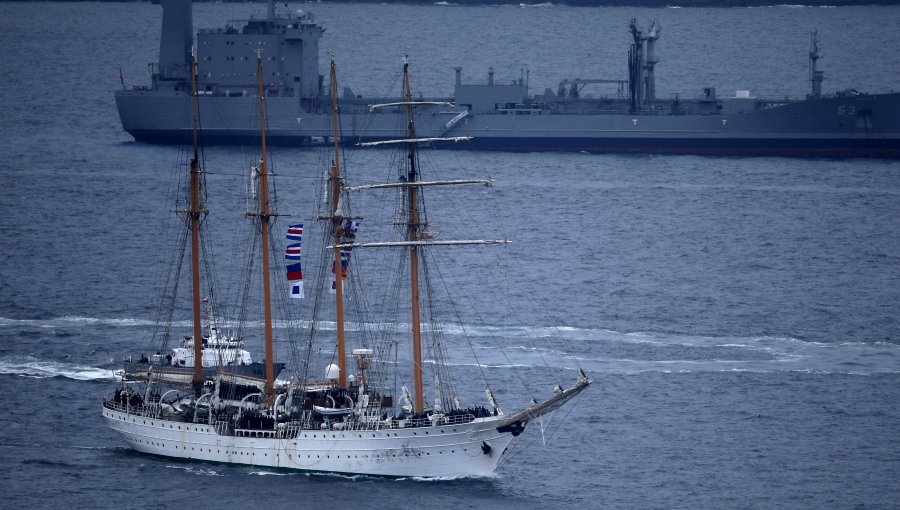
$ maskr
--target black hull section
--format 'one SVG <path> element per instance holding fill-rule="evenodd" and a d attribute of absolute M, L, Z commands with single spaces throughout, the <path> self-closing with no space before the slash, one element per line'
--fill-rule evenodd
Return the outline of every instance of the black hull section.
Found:
<path fill-rule="evenodd" d="M 900 158 L 900 139 L 834 139 L 732 138 L 632 138 L 616 137 L 594 138 L 572 137 L 476 137 L 468 141 L 460 142 L 438 142 L 433 145 L 439 149 L 480 150 L 519 152 L 571 152 L 637 154 L 668 154 L 738 156 L 825 157 L 832 158 Z M 162 144 L 187 143 L 191 141 L 191 133 L 183 131 L 162 131 L 155 130 L 129 132 L 138 142 Z M 205 134 L 203 141 L 207 144 L 230 145 L 259 144 L 259 137 L 232 132 Z M 282 135 L 272 131 L 267 137 L 267 143 L 289 147 L 305 147 L 316 146 L 309 137 Z M 379 141 L 383 138 L 345 139 L 344 143 L 353 144 L 363 141 Z"/>

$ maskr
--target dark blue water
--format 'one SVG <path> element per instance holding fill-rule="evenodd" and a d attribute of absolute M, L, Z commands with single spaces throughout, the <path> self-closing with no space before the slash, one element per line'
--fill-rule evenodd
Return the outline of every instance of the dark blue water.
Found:
<path fill-rule="evenodd" d="M 179 462 L 132 453 L 100 420 L 99 397 L 112 388 L 111 371 L 126 354 L 146 346 L 167 255 L 178 148 L 137 145 L 119 128 L 112 97 L 121 67 L 128 83 L 146 83 L 146 63 L 156 59 L 160 7 L 148 4 L 0 4 L 1 93 L 0 98 L 0 403 L 0 495 L 12 507 L 133 508 L 246 506 L 400 508 L 897 508 L 900 494 L 900 165 L 894 161 L 515 154 L 456 152 L 429 156 L 450 177 L 491 176 L 497 185 L 457 199 L 431 193 L 428 211 L 445 238 L 476 229 L 515 240 L 496 258 L 481 251 L 449 251 L 447 278 L 454 288 L 476 287 L 475 294 L 459 306 L 465 329 L 502 405 L 512 409 L 575 379 L 574 366 L 582 366 L 596 383 L 577 403 L 528 433 L 495 479 L 428 482 L 277 473 L 253 468 Z M 395 78 L 402 53 L 413 54 L 413 82 L 426 94 L 449 93 L 455 65 L 465 65 L 464 77 L 482 79 L 489 65 L 511 80 L 528 66 L 533 88 L 555 87 L 560 78 L 624 77 L 628 19 L 661 20 L 658 75 L 660 93 L 692 94 L 707 85 L 765 95 L 804 95 L 809 31 L 818 28 L 828 91 L 850 87 L 869 91 L 900 90 L 900 70 L 887 56 L 900 45 L 900 7 L 713 9 L 608 9 L 291 4 L 312 11 L 327 28 L 322 48 L 336 48 L 342 84 L 376 96 Z M 240 226 L 241 195 L 254 148 L 208 148 L 207 165 L 216 245 L 226 252 Z M 274 153 L 282 210 L 308 216 L 321 156 L 316 151 L 280 150 Z M 195 6 L 195 23 L 207 28 L 263 9 L 255 4 L 202 4 Z M 349 164 L 360 183 L 387 177 L 378 155 L 357 154 Z M 450 358 L 463 381 L 481 378 L 460 347 Z M 460 388 L 465 400 L 480 402 L 482 387 Z M 447 329 L 450 345 L 463 346 L 462 330 Z M 226 275 L 236 262 L 227 257 L 217 262 Z M 494 273 L 489 290 L 480 289 L 486 271 Z"/>

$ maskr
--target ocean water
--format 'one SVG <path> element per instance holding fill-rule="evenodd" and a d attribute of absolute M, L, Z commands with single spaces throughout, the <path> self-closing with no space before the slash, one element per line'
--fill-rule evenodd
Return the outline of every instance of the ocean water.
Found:
<path fill-rule="evenodd" d="M 495 478 L 487 480 L 395 480 L 303 474 L 157 458 L 131 452 L 101 421 L 99 397 L 113 388 L 112 373 L 125 355 L 146 349 L 168 251 L 179 148 L 138 144 L 120 129 L 112 96 L 122 73 L 129 84 L 147 83 L 146 63 L 156 59 L 161 8 L 148 3 L 2 3 L 0 9 L 2 91 L 0 101 L 0 404 L 0 498 L 12 508 L 147 508 L 236 506 L 374 508 L 899 508 L 900 483 L 900 162 L 884 160 L 676 157 L 567 154 L 433 153 L 425 158 L 431 177 L 492 177 L 496 186 L 473 191 L 463 200 L 432 192 L 428 205 L 432 221 L 447 239 L 474 229 L 514 240 L 496 256 L 483 250 L 447 252 L 445 277 L 452 289 L 476 289 L 460 306 L 463 326 L 445 326 L 454 372 L 465 382 L 488 376 L 501 403 L 508 410 L 549 395 L 554 384 L 571 384 L 581 366 L 595 382 L 586 393 L 543 425 L 531 427 Z M 562 79 L 625 77 L 628 20 L 661 20 L 659 93 L 691 95 L 710 84 L 722 91 L 749 89 L 756 95 L 801 95 L 806 93 L 808 32 L 818 29 L 827 89 L 900 90 L 900 70 L 887 56 L 900 45 L 900 7 L 709 9 L 572 8 L 561 6 L 406 6 L 291 3 L 288 8 L 312 11 L 327 29 L 321 47 L 335 49 L 343 85 L 376 97 L 397 77 L 402 53 L 412 54 L 414 86 L 426 95 L 449 93 L 455 65 L 464 65 L 464 80 L 483 80 L 492 65 L 499 79 L 515 79 L 526 68 L 533 89 L 553 88 Z M 246 173 L 254 148 L 210 147 L 206 151 L 214 245 L 223 253 L 235 248 Z M 278 149 L 273 153 L 282 211 L 308 218 L 322 156 L 317 150 Z M 260 4 L 196 4 L 194 24 L 205 28 L 264 11 Z M 356 183 L 388 177 L 377 153 L 352 154 L 348 166 Z M 483 386 L 459 388 L 465 401 L 481 404 Z M 218 262 L 225 276 L 236 262 L 226 257 Z M 468 337 L 479 366 L 464 356 Z"/>

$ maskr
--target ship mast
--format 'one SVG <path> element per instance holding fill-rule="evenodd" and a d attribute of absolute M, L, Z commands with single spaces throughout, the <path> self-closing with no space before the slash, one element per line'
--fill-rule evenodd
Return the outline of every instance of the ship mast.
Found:
<path fill-rule="evenodd" d="M 258 86 L 260 114 L 261 140 L 261 155 L 259 171 L 259 207 L 258 212 L 252 214 L 259 218 L 261 244 L 264 320 L 266 371 L 265 395 L 269 406 L 273 404 L 274 394 L 273 333 L 271 303 L 269 257 L 269 240 L 270 220 L 274 215 L 269 210 L 265 112 L 261 51 L 257 50 L 258 57 L 257 62 Z"/>
<path fill-rule="evenodd" d="M 334 159 L 332 167 L 331 186 L 331 217 L 332 225 L 335 284 L 335 296 L 337 347 L 337 358 L 339 370 L 339 388 L 347 388 L 344 316 L 343 303 L 343 268 L 341 257 L 342 222 L 344 213 L 341 209 L 340 199 L 341 189 L 339 152 L 339 115 L 337 101 L 337 90 L 335 62 L 332 54 L 330 70 L 333 119 Z"/>
<path fill-rule="evenodd" d="M 817 60 L 821 57 L 817 43 L 817 31 L 813 31 L 811 34 L 811 42 L 809 56 L 809 70 L 811 89 L 810 95 L 807 97 L 816 99 L 821 97 L 822 84 L 824 77 L 824 72 L 817 69 Z"/>
<path fill-rule="evenodd" d="M 490 185 L 492 181 L 484 180 L 419 181 L 417 144 L 426 142 L 470 140 L 469 136 L 451 137 L 416 138 L 413 113 L 413 106 L 442 105 L 456 106 L 452 103 L 425 101 L 413 101 L 410 86 L 408 61 L 404 60 L 403 75 L 404 101 L 370 105 L 370 109 L 400 106 L 405 107 L 407 115 L 407 129 L 406 138 L 398 140 L 389 140 L 359 143 L 358 146 L 365 147 L 393 144 L 405 144 L 407 148 L 407 164 L 406 175 L 400 177 L 402 182 L 361 186 L 346 189 L 352 190 L 367 189 L 400 188 L 405 193 L 407 222 L 405 240 L 401 242 L 352 243 L 340 245 L 340 247 L 351 248 L 404 247 L 409 249 L 411 324 L 413 356 L 414 413 L 421 413 L 425 411 L 423 382 L 423 362 L 421 332 L 421 305 L 419 279 L 419 248 L 427 246 L 450 246 L 507 243 L 507 240 L 466 240 L 436 241 L 428 236 L 420 235 L 426 225 L 419 209 L 419 188 L 427 186 L 470 184 L 478 183 Z"/>
<path fill-rule="evenodd" d="M 413 378 L 415 397 L 415 413 L 424 412 L 421 334 L 420 303 L 420 293 L 418 279 L 418 245 L 419 219 L 417 186 L 411 184 L 407 188 L 408 216 L 407 239 L 409 243 L 410 267 L 410 289 L 412 318 L 411 323 L 413 346 Z M 417 170 L 416 139 L 413 115 L 413 108 L 408 71 L 408 62 L 404 62 L 403 74 L 408 124 L 407 128 L 408 150 L 408 169 L 406 179 L 406 183 L 415 183 L 418 179 Z"/>
<path fill-rule="evenodd" d="M 196 57 L 192 54 L 191 59 L 192 110 L 193 130 L 193 157 L 190 164 L 190 208 L 188 213 L 191 233 L 192 302 L 193 312 L 193 324 L 194 368 L 192 381 L 195 397 L 199 399 L 203 383 L 202 335 L 201 328 L 199 240 L 199 231 L 203 210 L 201 201 L 200 182 L 199 149 L 198 110 Z"/>

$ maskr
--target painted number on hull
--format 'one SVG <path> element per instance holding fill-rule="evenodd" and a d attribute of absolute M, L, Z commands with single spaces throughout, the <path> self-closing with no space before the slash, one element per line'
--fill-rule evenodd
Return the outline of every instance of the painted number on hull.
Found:
<path fill-rule="evenodd" d="M 838 106 L 837 110 L 837 114 L 840 115 L 856 115 L 855 106 Z"/>

